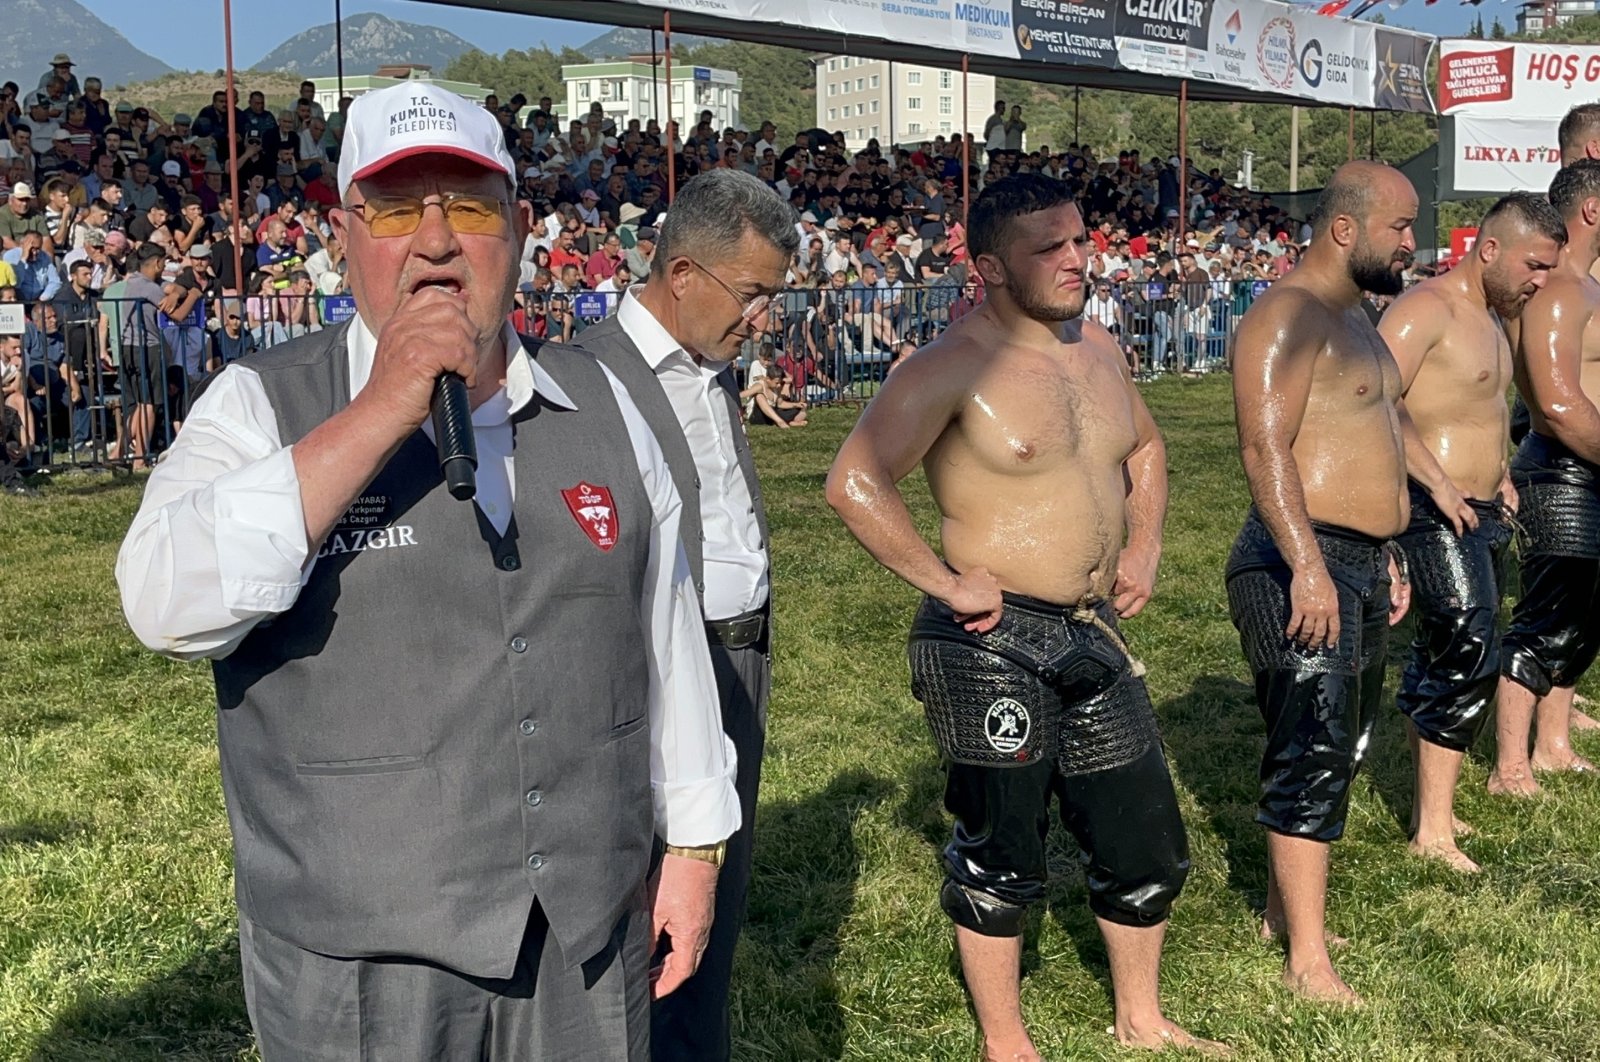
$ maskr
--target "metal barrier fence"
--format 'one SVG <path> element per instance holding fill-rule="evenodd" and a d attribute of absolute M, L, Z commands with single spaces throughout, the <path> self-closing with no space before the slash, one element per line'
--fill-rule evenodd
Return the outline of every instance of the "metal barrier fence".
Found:
<path fill-rule="evenodd" d="M 353 298 L 291 291 L 202 302 L 182 321 L 173 321 L 146 302 L 113 296 L 78 305 L 79 319 L 65 319 L 61 303 L 33 308 L 22 336 L 0 334 L 0 388 L 5 392 L 0 421 L 0 463 L 8 455 L 25 469 L 140 464 L 170 446 L 199 383 L 229 362 L 303 334 L 337 324 L 354 314 Z M 929 341 L 982 299 L 979 290 L 953 282 L 871 289 L 849 285 L 786 290 L 775 296 L 763 329 L 744 343 L 738 365 L 741 373 L 765 350 L 782 370 L 791 395 L 814 404 L 862 401 L 874 394 L 898 356 Z M 1112 330 L 1138 379 L 1176 373 L 1201 374 L 1228 368 L 1231 337 L 1238 320 L 1269 282 L 1216 280 L 1208 282 L 1099 283 L 1090 287 L 1084 315 Z M 520 331 L 546 340 L 581 343 L 583 331 L 616 311 L 619 292 L 536 292 L 520 291 L 511 320 Z"/>

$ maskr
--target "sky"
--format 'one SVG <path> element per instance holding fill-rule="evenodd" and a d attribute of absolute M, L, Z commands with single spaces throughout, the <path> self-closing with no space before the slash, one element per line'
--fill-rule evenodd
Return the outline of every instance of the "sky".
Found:
<path fill-rule="evenodd" d="M 180 70 L 217 69 L 224 65 L 221 1 L 217 0 L 80 0 L 88 9 L 125 35 L 134 45 Z M 477 10 L 409 0 L 346 0 L 342 8 L 346 19 L 357 13 L 377 12 L 399 20 L 442 27 L 490 53 L 547 45 L 554 49 L 581 44 L 605 31 L 605 26 Z M 235 65 L 247 69 L 290 36 L 333 20 L 333 0 L 244 0 L 233 5 Z M 1481 11 L 1487 26 L 1498 16 L 1508 29 L 1514 29 L 1516 5 L 1504 0 L 1486 0 L 1479 8 L 1448 0 L 1428 6 L 1421 0 L 1409 0 L 1398 11 L 1379 5 L 1388 23 L 1443 36 L 1462 35 Z"/>

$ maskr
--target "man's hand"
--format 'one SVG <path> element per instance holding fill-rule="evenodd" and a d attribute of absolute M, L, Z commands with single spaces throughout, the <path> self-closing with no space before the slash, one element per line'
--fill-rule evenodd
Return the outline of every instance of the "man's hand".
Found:
<path fill-rule="evenodd" d="M 455 296 L 440 287 L 429 285 L 406 297 L 379 333 L 370 381 L 360 396 L 382 406 L 408 435 L 429 419 L 436 378 L 446 371 L 461 374 L 469 390 L 476 384 L 477 333 L 467 314 L 465 295 Z"/>
<path fill-rule="evenodd" d="M 714 915 L 718 868 L 709 863 L 666 853 L 656 876 L 650 880 L 651 936 L 652 947 L 657 946 L 664 933 L 672 946 L 660 968 L 651 972 L 651 994 L 654 999 L 662 998 L 680 987 L 697 969 L 707 944 Z"/>
<path fill-rule="evenodd" d="M 1408 577 L 1404 577 L 1399 567 L 1395 555 L 1391 552 L 1389 557 L 1388 566 L 1390 581 L 1390 594 L 1389 625 L 1393 626 L 1401 622 L 1408 610 L 1411 599 L 1411 586 Z"/>
<path fill-rule="evenodd" d="M 1499 496 L 1503 505 L 1514 515 L 1519 511 L 1520 498 L 1516 488 L 1513 483 L 1508 468 L 1498 489 Z"/>
<path fill-rule="evenodd" d="M 1291 581 L 1290 594 L 1291 617 L 1286 630 L 1286 636 L 1311 649 L 1325 645 L 1330 648 L 1336 645 L 1340 634 L 1339 603 L 1336 589 L 1324 564 L 1317 565 L 1295 573 Z"/>
<path fill-rule="evenodd" d="M 1118 559 L 1116 577 L 1112 592 L 1114 596 L 1113 604 L 1120 618 L 1127 619 L 1137 615 L 1148 602 L 1153 593 L 1160 556 L 1159 548 L 1129 548 L 1122 549 Z"/>
<path fill-rule="evenodd" d="M 1466 530 L 1476 530 L 1479 522 L 1478 516 L 1449 478 L 1445 477 L 1438 488 L 1430 493 L 1433 502 L 1450 523 L 1458 537 L 1462 537 Z"/>
<path fill-rule="evenodd" d="M 1002 594 L 997 582 L 986 568 L 978 567 L 956 576 L 953 589 L 942 600 L 953 610 L 955 620 L 972 633 L 984 633 L 990 630 L 999 622 L 1003 608 Z"/>

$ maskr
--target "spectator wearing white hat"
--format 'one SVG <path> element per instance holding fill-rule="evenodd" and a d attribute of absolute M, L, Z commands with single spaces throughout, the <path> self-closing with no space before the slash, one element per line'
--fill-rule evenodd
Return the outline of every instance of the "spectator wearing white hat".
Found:
<path fill-rule="evenodd" d="M 50 101 L 40 93 L 31 94 L 26 103 L 28 114 L 26 122 L 33 134 L 33 143 L 40 148 L 47 148 L 52 142 L 59 125 L 58 121 L 50 114 Z"/>
<path fill-rule="evenodd" d="M 19 182 L 10 189 L 10 196 L 4 204 L 0 204 L 0 250 L 8 251 L 20 246 L 20 239 L 23 234 L 30 231 L 38 233 L 42 241 L 48 241 L 50 236 L 45 218 L 37 208 L 33 188 L 25 182 Z"/>
<path fill-rule="evenodd" d="M 60 79 L 64 94 L 68 97 L 75 98 L 81 94 L 79 83 L 73 71 L 75 65 L 67 53 L 58 53 L 52 58 L 50 69 L 41 75 L 38 81 L 37 90 L 43 92 L 49 88 L 52 79 Z"/>

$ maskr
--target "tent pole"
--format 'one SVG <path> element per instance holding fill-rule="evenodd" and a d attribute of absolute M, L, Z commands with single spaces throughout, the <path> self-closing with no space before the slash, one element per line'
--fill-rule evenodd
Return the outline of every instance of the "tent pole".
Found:
<path fill-rule="evenodd" d="M 967 227 L 970 210 L 970 117 L 968 96 L 969 55 L 962 53 L 962 103 L 963 107 L 962 138 L 962 193 L 963 215 L 962 219 L 963 229 Z"/>
<path fill-rule="evenodd" d="M 1300 109 L 1292 104 L 1291 109 L 1289 168 L 1289 189 L 1291 193 L 1298 191 L 1299 153 Z"/>
<path fill-rule="evenodd" d="M 897 141 L 897 130 L 895 116 L 895 64 L 893 60 L 888 60 L 888 120 L 890 145 L 889 156 L 894 162 L 895 170 L 898 174 L 898 160 L 895 153 Z"/>
<path fill-rule="evenodd" d="M 1348 124 L 1347 127 L 1347 161 L 1354 161 L 1355 145 L 1354 122 L 1354 109 L 1352 107 L 1347 109 Z"/>
<path fill-rule="evenodd" d="M 342 38 L 342 0 L 334 0 L 335 20 L 337 93 L 340 100 L 344 98 L 344 84 Z"/>
<path fill-rule="evenodd" d="M 231 18 L 231 0 L 223 0 L 227 104 L 228 108 L 227 121 L 229 139 L 228 164 L 232 224 L 229 234 L 235 269 L 235 285 L 242 313 L 245 275 L 242 268 L 241 225 L 239 186 L 239 145 L 237 123 L 237 89 L 234 75 Z"/>
<path fill-rule="evenodd" d="M 667 186 L 666 200 L 670 206 L 675 190 L 675 169 L 676 139 L 671 96 L 671 66 L 672 58 L 671 47 L 670 12 L 663 12 L 663 40 L 665 59 L 665 74 L 667 98 L 666 104 L 667 122 L 664 132 L 667 151 Z"/>
<path fill-rule="evenodd" d="M 1073 142 L 1081 144 L 1079 130 L 1080 109 L 1081 97 L 1081 86 L 1075 86 L 1074 95 L 1074 117 Z"/>
<path fill-rule="evenodd" d="M 1188 80 L 1180 80 L 1178 123 L 1178 177 L 1179 215 L 1175 235 L 1180 241 L 1188 223 L 1187 166 Z"/>
<path fill-rule="evenodd" d="M 657 52 L 657 32 L 653 26 L 651 30 L 652 62 L 652 81 L 653 111 L 655 119 L 659 126 L 660 114 L 659 58 Z"/>

